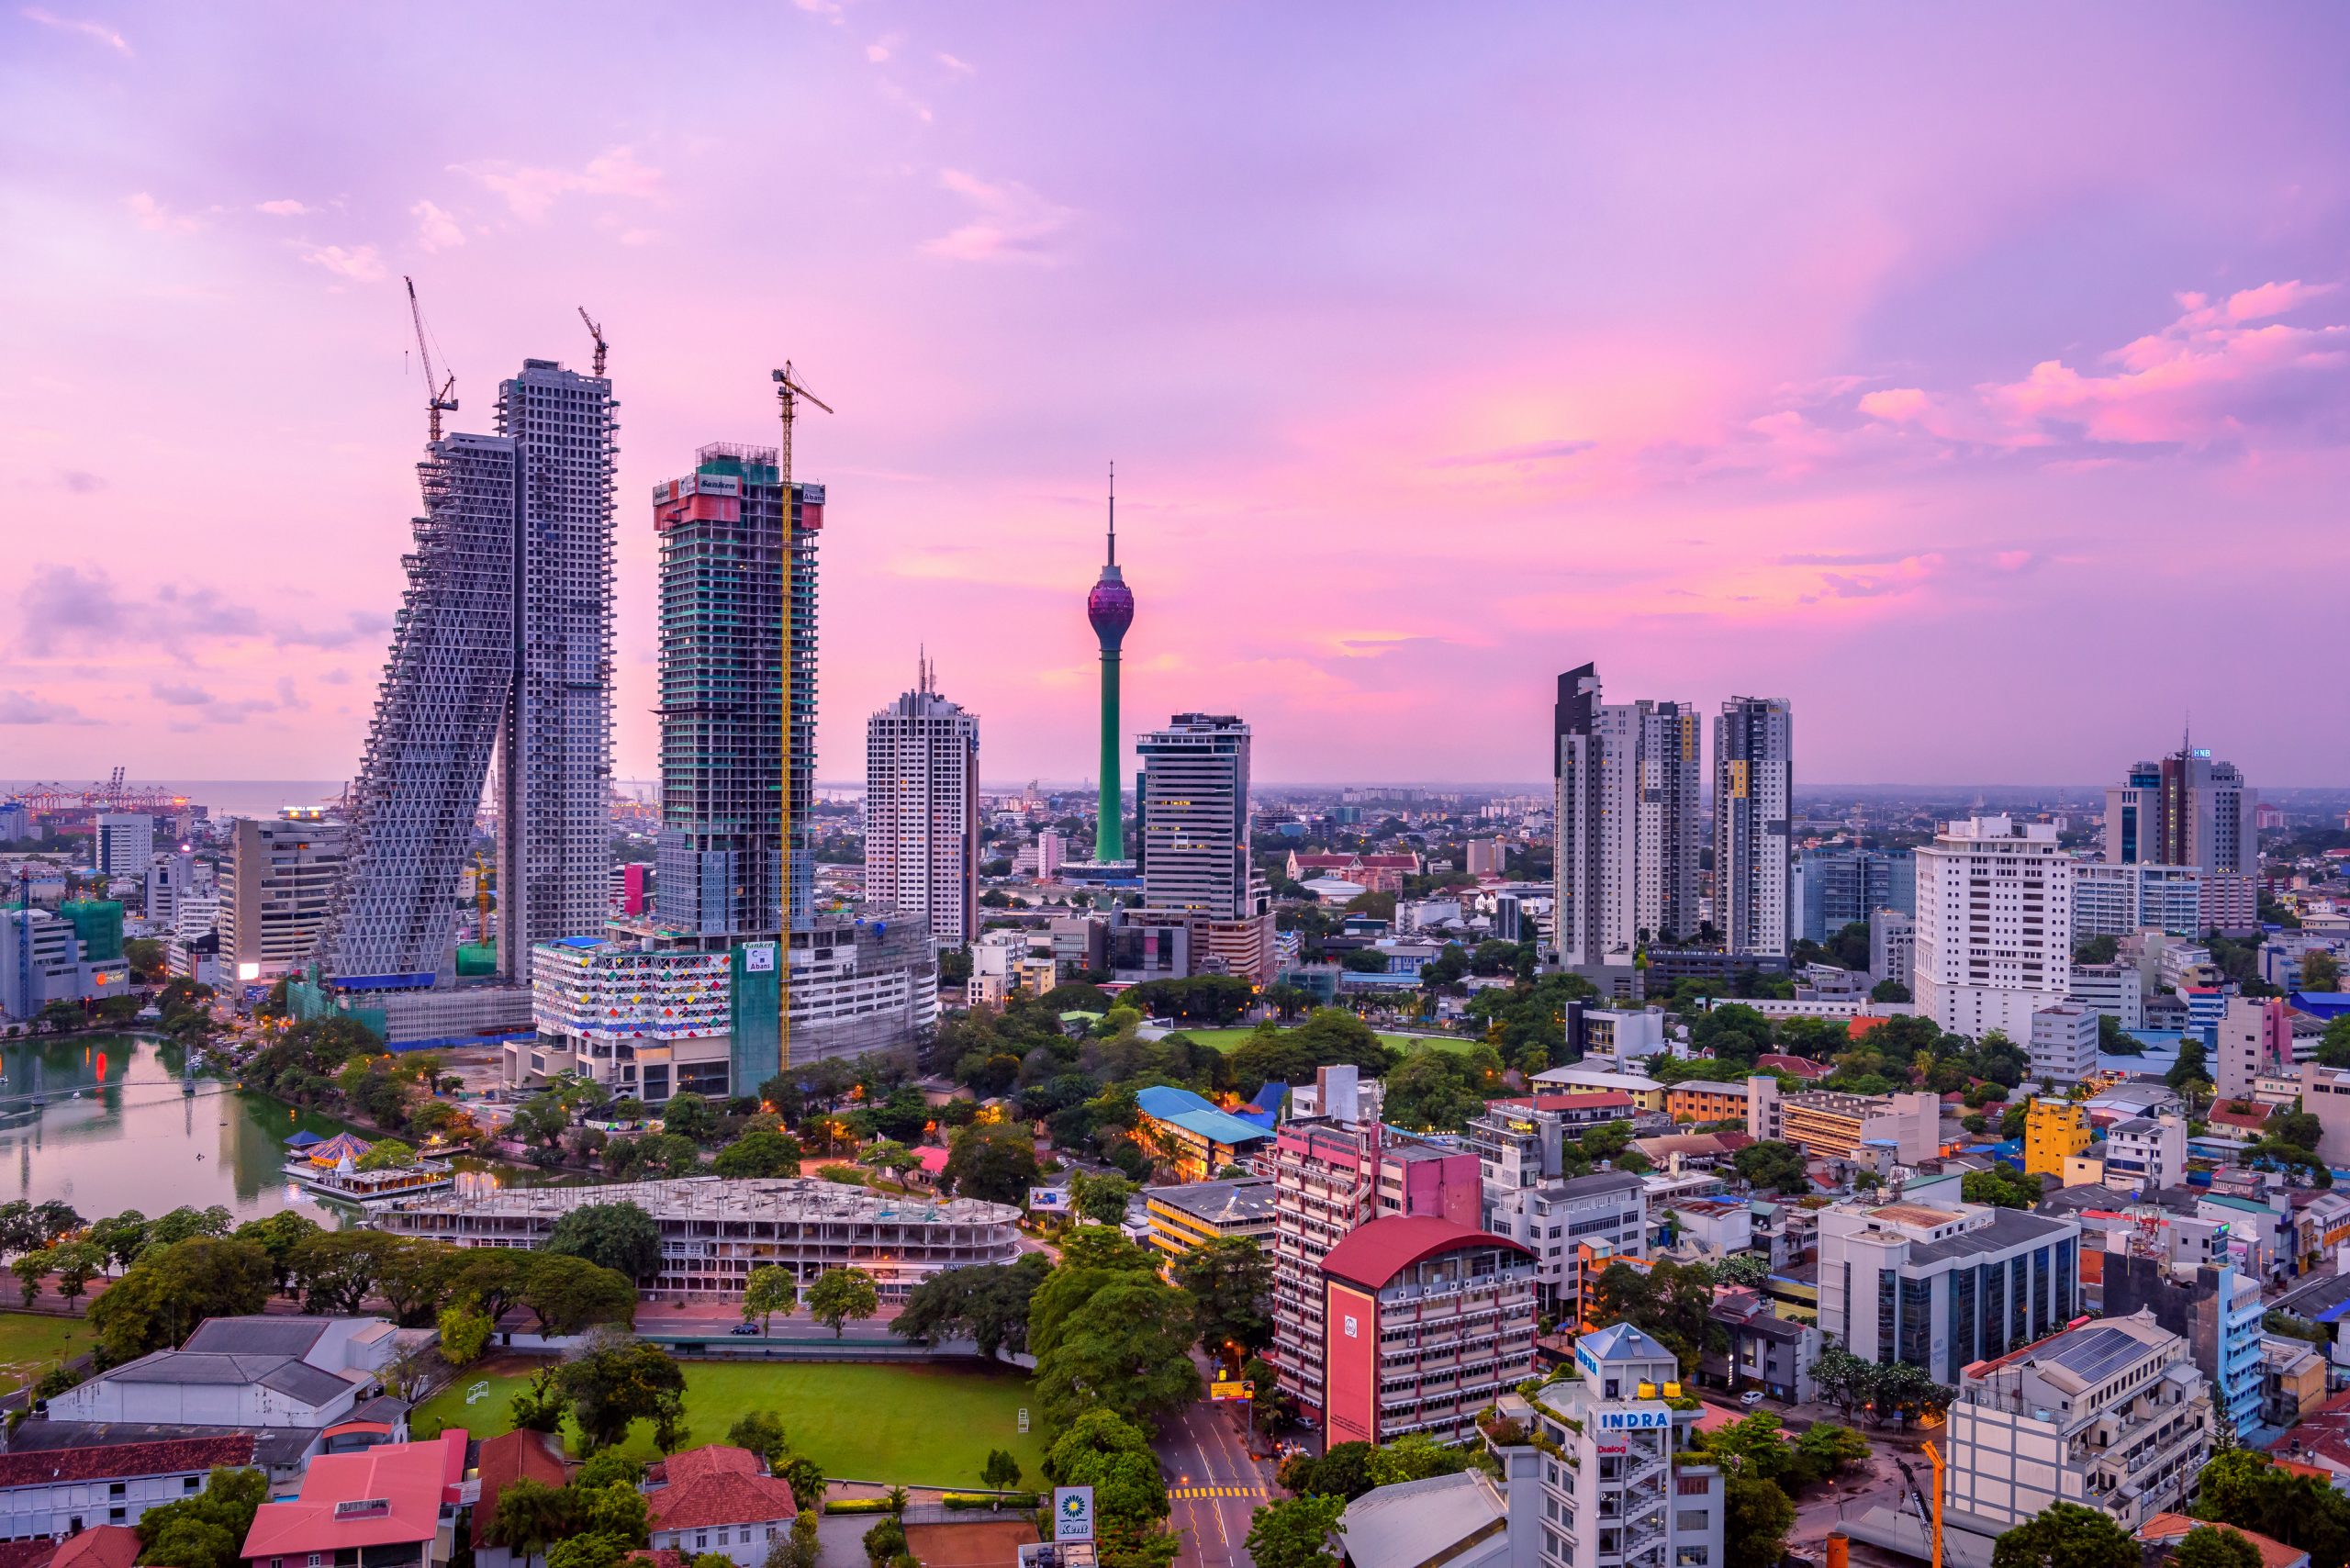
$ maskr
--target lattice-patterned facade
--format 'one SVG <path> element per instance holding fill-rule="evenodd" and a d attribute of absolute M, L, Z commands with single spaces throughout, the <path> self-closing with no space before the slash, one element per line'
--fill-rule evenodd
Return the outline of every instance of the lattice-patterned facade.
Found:
<path fill-rule="evenodd" d="M 457 434 L 433 444 L 419 467 L 426 513 L 415 520 L 415 549 L 403 558 L 408 582 L 358 778 L 352 788 L 344 879 L 320 950 L 330 971 L 347 989 L 422 988 L 452 978 L 463 871 L 509 689 L 515 617 L 514 569 L 517 527 L 517 448 L 508 438 Z"/>

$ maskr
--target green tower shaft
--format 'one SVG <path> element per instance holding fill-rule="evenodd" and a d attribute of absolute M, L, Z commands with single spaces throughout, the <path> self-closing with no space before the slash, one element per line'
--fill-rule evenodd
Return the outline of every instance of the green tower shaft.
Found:
<path fill-rule="evenodd" d="M 1120 767 L 1120 650 L 1106 646 L 1102 653 L 1100 799 L 1099 802 L 1095 856 L 1097 862 L 1119 862 L 1125 860 Z"/>

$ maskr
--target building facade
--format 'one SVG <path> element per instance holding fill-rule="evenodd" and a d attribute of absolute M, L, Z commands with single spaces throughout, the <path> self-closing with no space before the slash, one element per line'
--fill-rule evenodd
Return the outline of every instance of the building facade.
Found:
<path fill-rule="evenodd" d="M 1392 1215 L 1372 1220 L 1348 1234 L 1323 1258 L 1320 1270 L 1326 1323 L 1324 1431 L 1326 1448 L 1344 1441 L 1384 1443 L 1413 1433 L 1448 1443 L 1472 1436 L 1477 1414 L 1532 1373 L 1536 1325 L 1536 1291 L 1531 1256 L 1521 1244 L 1438 1217 Z"/>
<path fill-rule="evenodd" d="M 229 863 L 221 880 L 220 935 L 222 961 L 235 980 L 245 980 L 280 976 L 309 961 L 319 948 L 341 893 L 348 839 L 345 824 L 315 812 L 290 812 L 274 820 L 236 818 L 230 832 Z"/>
<path fill-rule="evenodd" d="M 1820 1089 L 1785 1093 L 1776 1077 L 1759 1075 L 1748 1079 L 1747 1131 L 1755 1139 L 1791 1142 L 1815 1158 L 1852 1159 L 1862 1156 L 1867 1145 L 1879 1145 L 1902 1163 L 1915 1165 L 1939 1152 L 1941 1108 L 1937 1096 L 1925 1092 L 1870 1096 Z"/>
<path fill-rule="evenodd" d="M 153 855 L 154 817 L 145 812 L 100 812 L 94 820 L 94 846 L 95 869 L 108 878 L 144 876 Z"/>
<path fill-rule="evenodd" d="M 2202 924 L 2203 873 L 2196 868 L 2146 863 L 2121 864 L 2087 860 L 2074 862 L 2072 936 L 2076 944 L 2099 936 L 2124 936 L 2149 927 L 2175 935 L 2194 937 L 2210 928 Z"/>
<path fill-rule="evenodd" d="M 1603 704 L 1596 709 L 1601 797 L 1600 892 L 1607 947 L 1627 952 L 1650 939 L 1680 940 L 1696 935 L 1699 924 L 1702 771 L 1700 722 L 1694 704 L 1642 700 L 1628 704 Z"/>
<path fill-rule="evenodd" d="M 2080 1003 L 2068 1001 L 2036 1009 L 2031 1015 L 2028 1048 L 2031 1075 L 2037 1080 L 2060 1086 L 2082 1081 L 2096 1070 L 2099 1032 L 2098 1013 Z"/>
<path fill-rule="evenodd" d="M 1544 1439 L 1542 1562 L 1553 1568 L 1724 1568 L 1725 1480 L 1718 1468 L 1688 1452 L 1699 1414 L 1668 1403 L 1681 1394 L 1681 1370 L 1673 1353 L 1636 1327 L 1621 1323 L 1580 1335 L 1573 1347 L 1579 1378 L 1548 1383 L 1536 1394 L 1531 1412 Z"/>
<path fill-rule="evenodd" d="M 1554 841 L 1553 946 L 1561 963 L 1570 969 L 1606 963 L 1609 953 L 1603 875 L 1606 840 L 1601 737 L 1598 731 L 1599 680 L 1594 665 L 1587 664 L 1560 675 L 1554 709 L 1551 755 L 1554 769 L 1553 837 Z"/>
<path fill-rule="evenodd" d="M 1897 1202 L 1880 1204 L 1850 1204 L 1820 1210 L 1818 1235 L 1819 1328 L 1863 1360 L 1919 1365 L 1941 1382 L 1954 1383 L 1970 1364 L 2051 1334 L 2078 1313 L 2080 1226 L 2072 1220 L 1976 1204 Z"/>
<path fill-rule="evenodd" d="M 1914 855 L 1907 851 L 1886 851 L 1845 845 L 1797 851 L 1794 871 L 1796 936 L 1823 945 L 1846 924 L 1867 922 L 1881 909 L 1914 914 L 1916 892 Z"/>
<path fill-rule="evenodd" d="M 1791 893 L 1792 726 L 1790 705 L 1785 699 L 1734 697 L 1726 701 L 1715 722 L 1715 920 L 1729 953 L 1785 956 L 1791 947 Z"/>
<path fill-rule="evenodd" d="M 920 685 L 867 720 L 864 839 L 867 898 L 928 919 L 933 938 L 942 946 L 963 946 L 978 934 L 979 730 L 978 718 L 938 694 L 925 664 Z"/>
<path fill-rule="evenodd" d="M 1920 1012 L 1950 1032 L 1977 1038 L 1996 1029 L 2020 1042 L 2030 1040 L 2034 1012 L 2065 1002 L 2070 989 L 2073 876 L 2053 826 L 1993 815 L 1947 823 L 1930 845 L 1919 850 L 1919 890 L 1913 992 Z"/>
<path fill-rule="evenodd" d="M 525 359 L 520 374 L 500 384 L 498 432 L 515 443 L 517 496 L 510 674 L 498 740 L 496 806 L 500 970 L 510 982 L 528 983 L 532 947 L 540 941 L 602 931 L 609 887 L 616 409 L 609 378 L 570 371 L 552 360 Z"/>
<path fill-rule="evenodd" d="M 1234 716 L 1184 713 L 1136 741 L 1143 766 L 1138 790 L 1137 857 L 1147 909 L 1187 917 L 1195 924 L 1195 959 L 1213 958 L 1224 971 L 1268 984 L 1274 966 L 1270 888 L 1253 863 L 1248 831 L 1250 737 L 1248 726 Z"/>
<path fill-rule="evenodd" d="M 2107 789 L 2103 855 L 2109 863 L 2190 867 L 2207 872 L 2256 875 L 2258 871 L 2255 819 L 2258 799 L 2233 764 L 2213 759 L 2210 749 L 2183 745 L 2177 752 L 2132 765 L 2122 785 Z"/>

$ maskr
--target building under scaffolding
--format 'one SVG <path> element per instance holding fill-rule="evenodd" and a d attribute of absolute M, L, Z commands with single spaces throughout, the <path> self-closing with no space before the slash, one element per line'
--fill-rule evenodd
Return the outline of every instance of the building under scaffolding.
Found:
<path fill-rule="evenodd" d="M 1013 1262 L 1018 1254 L 1017 1208 L 968 1198 L 897 1197 L 825 1181 L 790 1178 L 744 1180 L 699 1177 L 587 1187 L 493 1188 L 436 1193 L 385 1204 L 369 1215 L 369 1224 L 386 1231 L 474 1247 L 534 1248 L 543 1244 L 564 1215 L 588 1204 L 631 1202 L 653 1216 L 662 1238 L 659 1272 L 637 1283 L 649 1295 L 738 1296 L 755 1266 L 789 1267 L 804 1287 L 827 1269 L 855 1267 L 874 1275 L 883 1302 L 901 1301 L 923 1282 L 949 1269 Z"/>

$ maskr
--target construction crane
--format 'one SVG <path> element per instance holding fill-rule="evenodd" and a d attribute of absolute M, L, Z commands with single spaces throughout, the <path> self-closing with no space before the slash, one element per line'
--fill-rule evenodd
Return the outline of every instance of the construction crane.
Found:
<path fill-rule="evenodd" d="M 476 880 L 476 900 L 477 911 L 477 944 L 491 941 L 491 915 L 492 897 L 487 859 L 483 852 L 476 850 L 475 857 Z"/>
<path fill-rule="evenodd" d="M 119 811 L 125 797 L 126 767 L 118 765 L 113 769 L 105 796 L 105 803 Z"/>
<path fill-rule="evenodd" d="M 426 330 L 412 277 L 404 276 L 428 394 L 429 439 L 436 442 L 442 439 L 442 416 L 444 411 L 455 411 L 460 405 L 452 395 L 454 379 L 453 372 L 435 388 L 437 375 L 432 361 Z"/>
<path fill-rule="evenodd" d="M 599 325 L 589 317 L 584 307 L 579 307 L 578 313 L 590 332 L 594 342 L 593 374 L 600 378 L 605 375 L 607 353 L 607 343 Z"/>
<path fill-rule="evenodd" d="M 795 521 L 792 480 L 792 436 L 798 399 L 803 398 L 824 413 L 834 411 L 797 381 L 790 361 L 772 373 L 779 405 L 781 437 L 778 451 L 778 480 L 781 501 L 781 653 L 782 699 L 779 795 L 781 827 L 781 947 L 778 966 L 778 986 L 779 1069 L 790 1066 L 790 980 L 789 962 L 793 902 L 798 869 L 794 862 L 793 773 L 793 728 L 796 683 L 792 534 Z"/>
<path fill-rule="evenodd" d="M 1910 1463 L 1896 1455 L 1896 1462 L 1918 1503 L 1921 1522 L 1930 1531 L 1930 1568 L 1942 1568 L 1943 1555 L 1942 1499 L 1945 1462 L 1935 1443 L 1928 1441 L 1921 1444 L 1921 1450 L 1931 1465 L 1934 1481 L 1934 1493 L 1930 1505 L 1919 1486 Z"/>

